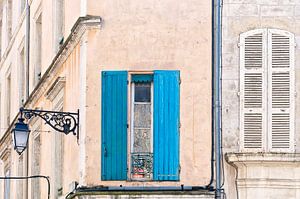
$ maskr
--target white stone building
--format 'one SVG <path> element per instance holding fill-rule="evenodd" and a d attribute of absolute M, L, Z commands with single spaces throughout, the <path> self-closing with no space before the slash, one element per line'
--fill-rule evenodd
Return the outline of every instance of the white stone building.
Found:
<path fill-rule="evenodd" d="M 291 199 L 300 198 L 300 157 L 299 153 L 300 147 L 300 135 L 298 122 L 300 114 L 299 100 L 300 80 L 300 0 L 224 0 L 223 9 L 223 36 L 222 85 L 223 89 L 222 94 L 222 122 L 225 182 L 224 189 L 230 199 L 238 198 L 243 199 Z"/>

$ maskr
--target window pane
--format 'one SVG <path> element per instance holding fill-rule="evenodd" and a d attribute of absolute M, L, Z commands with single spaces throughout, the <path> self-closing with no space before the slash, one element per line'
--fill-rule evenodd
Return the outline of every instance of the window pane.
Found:
<path fill-rule="evenodd" d="M 135 129 L 134 132 L 134 138 L 133 149 L 135 153 L 140 153 L 151 152 L 150 138 L 151 134 L 151 129 Z"/>
<path fill-rule="evenodd" d="M 151 104 L 135 104 L 134 107 L 134 127 L 143 128 L 150 128 L 151 126 Z"/>
<path fill-rule="evenodd" d="M 151 83 L 136 83 L 135 86 L 135 96 L 134 98 L 135 102 L 151 102 Z"/>

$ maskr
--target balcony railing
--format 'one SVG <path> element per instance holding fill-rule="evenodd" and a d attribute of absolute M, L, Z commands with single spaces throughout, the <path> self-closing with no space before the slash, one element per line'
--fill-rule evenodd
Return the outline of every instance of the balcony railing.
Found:
<path fill-rule="evenodd" d="M 150 180 L 152 178 L 153 168 L 153 154 L 151 153 L 131 153 L 131 176 L 133 180 L 138 179 Z"/>

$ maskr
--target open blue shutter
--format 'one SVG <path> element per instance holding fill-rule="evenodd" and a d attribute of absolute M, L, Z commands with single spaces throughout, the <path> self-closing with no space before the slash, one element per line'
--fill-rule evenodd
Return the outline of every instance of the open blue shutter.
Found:
<path fill-rule="evenodd" d="M 179 71 L 154 71 L 154 136 L 153 151 L 154 155 L 153 164 L 153 179 L 161 181 L 165 180 L 170 181 L 174 181 L 179 180 Z"/>
<path fill-rule="evenodd" d="M 102 154 L 101 152 L 102 160 L 102 180 L 127 180 L 127 71 L 103 71 L 102 74 L 102 131 L 101 135 L 102 141 Z"/>

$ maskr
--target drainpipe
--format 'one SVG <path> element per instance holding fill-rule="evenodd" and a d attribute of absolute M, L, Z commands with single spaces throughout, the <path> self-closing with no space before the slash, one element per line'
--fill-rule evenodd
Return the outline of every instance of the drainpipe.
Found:
<path fill-rule="evenodd" d="M 222 35 L 221 24 L 221 0 L 214 0 L 214 8 L 213 24 L 214 28 L 213 35 L 213 46 L 214 50 L 213 57 L 214 55 L 213 66 L 213 77 L 214 81 L 213 90 L 213 94 L 214 102 L 213 106 L 214 112 L 213 110 L 214 129 L 216 141 L 215 140 L 216 146 L 216 151 L 215 155 L 216 159 L 216 184 L 215 199 L 221 199 L 221 169 L 222 151 L 221 146 L 222 148 L 221 114 L 221 66 L 222 48 L 221 44 L 222 40 L 221 39 Z"/>
<path fill-rule="evenodd" d="M 26 57 L 26 83 L 25 81 L 26 87 L 26 100 L 24 101 L 27 101 L 29 97 L 29 69 L 30 49 L 30 11 L 29 0 L 26 0 L 26 24 L 25 39 Z M 26 171 L 25 175 L 28 176 L 29 174 L 29 150 L 27 150 L 26 153 Z M 28 199 L 28 178 L 26 181 L 25 187 L 26 193 L 25 192 L 26 199 Z"/>
<path fill-rule="evenodd" d="M 30 9 L 29 0 L 27 0 L 26 3 L 26 26 L 25 39 L 26 57 L 26 101 L 29 97 L 29 68 L 30 50 Z"/>

